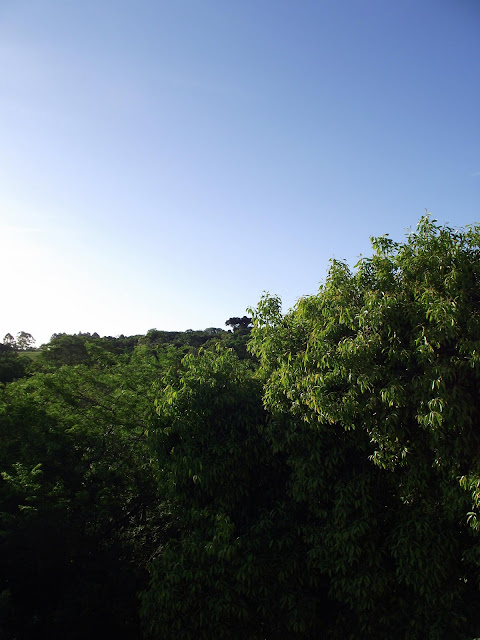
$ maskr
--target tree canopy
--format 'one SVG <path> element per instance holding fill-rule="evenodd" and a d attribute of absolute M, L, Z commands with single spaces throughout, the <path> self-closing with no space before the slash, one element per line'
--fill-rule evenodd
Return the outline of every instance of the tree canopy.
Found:
<path fill-rule="evenodd" d="M 438 226 L 426 216 L 402 244 L 385 237 L 372 239 L 374 255 L 361 260 L 353 273 L 344 262 L 333 261 L 327 278 L 317 295 L 301 299 L 293 310 L 282 317 L 278 298 L 266 296 L 255 311 L 252 348 L 260 360 L 265 383 L 264 402 L 273 419 L 269 423 L 271 447 L 285 455 L 292 473 L 289 488 L 292 498 L 305 506 L 307 516 L 300 535 L 309 542 L 312 561 L 330 581 L 329 596 L 336 602 L 339 615 L 334 637 L 409 638 L 470 638 L 479 634 L 479 624 L 471 603 L 478 601 L 479 558 L 478 553 L 479 476 L 480 470 L 479 443 L 480 227 L 460 231 Z"/>
<path fill-rule="evenodd" d="M 153 328 L 144 336 L 99 338 L 98 334 L 55 335 L 32 365 L 26 354 L 20 356 L 7 336 L 0 350 L 0 634 L 6 640 L 46 637 L 70 640 L 100 634 L 129 639 L 201 638 L 372 640 L 472 640 L 480 635 L 478 610 L 480 575 L 480 225 L 456 231 L 425 216 L 402 243 L 386 237 L 372 238 L 373 253 L 353 267 L 335 260 L 317 294 L 303 298 L 284 315 L 279 297 L 266 294 L 249 316 L 227 320 L 234 332 L 211 328 L 204 331 L 164 332 Z"/>
<path fill-rule="evenodd" d="M 244 317 L 232 317 L 226 320 L 225 325 L 232 327 L 234 332 L 239 331 L 244 332 L 248 332 L 252 327 L 252 317 L 242 316 Z"/>

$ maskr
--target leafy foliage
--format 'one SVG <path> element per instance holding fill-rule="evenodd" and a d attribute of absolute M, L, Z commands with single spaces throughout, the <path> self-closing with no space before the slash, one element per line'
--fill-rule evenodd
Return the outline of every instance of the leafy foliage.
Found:
<path fill-rule="evenodd" d="M 30 363 L 28 359 L 23 356 L 18 355 L 17 351 L 8 343 L 0 344 L 0 384 L 5 384 L 24 377 L 27 373 Z"/>
<path fill-rule="evenodd" d="M 35 340 L 31 334 L 24 331 L 22 331 L 17 334 L 16 344 L 16 348 L 20 350 L 24 351 L 34 348 Z"/>
<path fill-rule="evenodd" d="M 330 578 L 329 596 L 338 602 L 339 619 L 330 632 L 334 637 L 409 638 L 467 638 L 480 633 L 477 614 L 479 566 L 477 525 L 479 465 L 479 358 L 480 230 L 476 227 L 460 233 L 437 225 L 425 217 L 403 245 L 385 237 L 373 239 L 374 256 L 361 260 L 353 274 L 346 265 L 335 261 L 318 295 L 302 299 L 288 315 L 281 317 L 278 299 L 266 296 L 255 311 L 252 349 L 260 359 L 265 382 L 265 405 L 273 416 L 268 432 L 273 449 L 286 454 L 291 473 L 290 496 L 306 506 L 309 518 L 301 532 L 320 571 Z"/>
<path fill-rule="evenodd" d="M 164 332 L 153 329 L 144 336 L 55 335 L 33 363 L 15 352 L 15 338 L 7 335 L 0 349 L 0 637 L 9 640 L 45 637 L 72 640 L 90 635 L 153 640 L 231 638 L 246 640 L 286 639 L 469 640 L 480 635 L 478 614 L 480 502 L 479 354 L 480 350 L 480 227 L 456 231 L 425 217 L 401 244 L 384 237 L 372 239 L 374 254 L 361 260 L 354 271 L 335 260 L 317 295 L 304 298 L 284 316 L 279 298 L 266 295 L 251 316 L 227 320 L 233 331 L 211 328 L 204 331 Z"/>
<path fill-rule="evenodd" d="M 160 492 L 167 498 L 172 520 L 170 538 L 160 551 L 151 568 L 152 576 L 150 587 L 143 596 L 142 614 L 150 635 L 156 638 L 253 638 L 302 636 L 319 602 L 322 590 L 315 591 L 315 574 L 305 575 L 297 533 L 296 513 L 284 502 L 286 469 L 281 457 L 273 455 L 263 434 L 267 418 L 261 403 L 261 385 L 249 366 L 230 351 L 203 352 L 185 357 L 181 369 L 165 388 L 157 403 L 159 422 L 154 437 L 154 444 L 160 470 Z"/>
<path fill-rule="evenodd" d="M 3 568 L 0 589 L 4 595 L 4 635 L 19 638 L 44 637 L 57 638 L 81 638 L 86 634 L 113 633 L 118 637 L 137 638 L 139 634 L 136 595 L 146 576 L 144 568 L 147 558 L 157 544 L 154 531 L 161 527 L 156 488 L 145 437 L 153 415 L 153 387 L 159 366 L 156 359 L 141 351 L 127 362 L 109 361 L 111 354 L 97 354 L 97 366 L 63 367 L 53 373 L 43 374 L 9 385 L 5 390 L 0 407 L 2 449 L 0 455 L 2 478 L 0 485 L 0 552 Z"/>
<path fill-rule="evenodd" d="M 237 317 L 232 317 L 227 320 L 225 324 L 232 327 L 234 332 L 249 332 L 252 327 L 252 318 L 245 316 L 241 317 L 243 318 Z"/>
<path fill-rule="evenodd" d="M 62 333 L 58 334 L 54 334 L 46 345 L 43 345 L 40 364 L 44 367 L 59 367 L 65 365 L 92 364 L 96 361 L 91 356 L 93 345 L 93 351 L 100 349 L 116 355 L 131 354 L 138 342 L 138 336 L 132 336 L 128 337 L 122 336 L 116 337 L 106 336 L 102 338 L 96 333 L 92 334 L 88 333 L 69 334 Z"/>

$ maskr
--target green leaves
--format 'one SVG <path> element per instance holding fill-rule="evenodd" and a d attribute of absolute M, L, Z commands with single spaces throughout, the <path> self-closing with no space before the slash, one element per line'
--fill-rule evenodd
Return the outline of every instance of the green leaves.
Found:
<path fill-rule="evenodd" d="M 204 351 L 185 357 L 175 379 L 171 379 L 157 399 L 158 423 L 151 440 L 159 467 L 159 486 L 168 503 L 172 521 L 170 537 L 151 566 L 151 584 L 142 597 L 142 616 L 146 627 L 153 637 L 222 638 L 266 638 L 269 634 L 305 637 L 319 627 L 319 622 L 313 613 L 325 591 L 308 593 L 317 578 L 316 571 L 306 572 L 306 561 L 297 532 L 298 526 L 295 508 L 286 502 L 285 478 L 287 473 L 283 460 L 272 451 L 268 438 L 267 416 L 261 401 L 262 386 L 249 364 L 240 359 L 230 350 Z"/>
<path fill-rule="evenodd" d="M 464 638 L 470 625 L 476 625 L 473 609 L 466 611 L 463 602 L 477 598 L 478 563 L 470 551 L 479 543 L 471 533 L 477 526 L 478 497 L 473 487 L 478 474 L 479 420 L 480 415 L 478 354 L 480 277 L 479 227 L 456 232 L 425 217 L 402 244 L 383 237 L 372 240 L 374 254 L 360 260 L 353 274 L 344 263 L 333 261 L 318 295 L 299 300 L 295 308 L 282 318 L 279 299 L 265 297 L 253 313 L 254 328 L 249 348 L 258 356 L 265 381 L 264 403 L 273 417 L 266 430 L 274 450 L 283 454 L 292 472 L 288 490 L 295 501 L 302 502 L 313 520 L 307 531 L 313 546 L 309 553 L 331 580 L 330 596 L 347 606 L 356 621 L 357 637 L 396 637 L 393 630 L 401 623 L 411 638 Z M 361 585 L 374 584 L 378 590 L 374 605 Z M 465 490 L 471 490 L 472 501 L 466 500 Z M 355 501 L 344 498 L 356 494 Z"/>
<path fill-rule="evenodd" d="M 384 237 L 372 239 L 372 256 L 361 259 L 355 269 L 334 260 L 317 295 L 302 298 L 290 312 L 282 316 L 280 298 L 266 294 L 252 313 L 254 326 L 248 346 L 254 358 L 246 358 L 247 331 L 163 332 L 152 329 L 145 338 L 101 339 L 97 335 L 55 336 L 43 358 L 51 369 L 5 385 L 0 400 L 0 552 L 5 569 L 0 581 L 0 605 L 6 621 L 0 633 L 35 638 L 47 630 L 65 638 L 74 612 L 94 611 L 99 601 L 105 609 L 103 635 L 139 637 L 133 594 L 140 589 L 143 627 L 151 638 L 236 639 L 287 638 L 461 640 L 480 635 L 477 611 L 480 559 L 480 398 L 480 228 L 455 231 L 425 217 L 403 243 Z M 97 620 L 82 615 L 82 634 L 98 633 Z M 5 361 L 7 382 L 17 376 L 8 357 Z"/>
<path fill-rule="evenodd" d="M 0 634 L 21 638 L 47 636 L 52 638 L 69 637 L 73 627 L 82 635 L 97 634 L 104 628 L 117 629 L 121 637 L 137 638 L 139 634 L 136 593 L 145 578 L 145 563 L 161 537 L 162 517 L 155 481 L 155 473 L 146 444 L 146 432 L 155 418 L 153 400 L 161 361 L 143 349 L 128 359 L 96 353 L 96 365 L 64 366 L 51 373 L 41 374 L 7 385 L 0 398 L 0 557 L 2 564 L 0 592 L 8 590 L 9 627 L 0 625 Z M 168 368 L 168 356 L 162 363 Z"/>

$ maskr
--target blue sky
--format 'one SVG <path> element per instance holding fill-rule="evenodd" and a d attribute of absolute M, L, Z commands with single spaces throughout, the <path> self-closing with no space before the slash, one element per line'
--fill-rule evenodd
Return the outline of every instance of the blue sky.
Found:
<path fill-rule="evenodd" d="M 427 208 L 440 222 L 462 227 L 479 221 L 480 171 L 480 4 L 475 0 L 172 0 L 168 1 L 121 0 L 1 0 L 0 9 L 0 223 L 3 308 L 0 318 L 0 335 L 26 330 L 42 343 L 54 332 L 96 331 L 108 335 L 143 333 L 154 327 L 167 330 L 223 326 L 226 319 L 256 305 L 264 290 L 281 295 L 286 310 L 302 295 L 314 293 L 325 276 L 330 257 L 354 262 L 370 252 L 369 236 L 387 233 L 400 241 Z"/>

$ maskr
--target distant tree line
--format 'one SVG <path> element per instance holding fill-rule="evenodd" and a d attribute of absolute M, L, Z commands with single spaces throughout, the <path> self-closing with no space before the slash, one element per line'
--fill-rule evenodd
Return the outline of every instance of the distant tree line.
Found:
<path fill-rule="evenodd" d="M 0 383 L 7 383 L 48 367 L 58 367 L 65 365 L 92 364 L 99 349 L 114 355 L 130 355 L 138 345 L 146 345 L 150 348 L 155 349 L 165 345 L 179 349 L 183 353 L 194 352 L 201 348 L 221 343 L 224 347 L 233 349 L 241 359 L 252 358 L 247 352 L 246 346 L 251 328 L 251 319 L 245 317 L 226 320 L 226 324 L 232 327 L 232 321 L 241 320 L 240 325 L 233 324 L 233 333 L 220 328 L 211 327 L 204 330 L 164 331 L 151 328 L 146 335 L 123 336 L 101 336 L 97 333 L 81 332 L 76 334 L 54 333 L 48 343 L 40 347 L 38 355 L 33 364 L 31 359 L 18 357 L 22 353 L 34 350 L 35 339 L 30 334 L 23 331 L 14 338 L 10 333 L 6 334 L 0 347 Z"/>
<path fill-rule="evenodd" d="M 335 260 L 317 294 L 303 298 L 285 315 L 278 297 L 265 295 L 250 315 L 226 320 L 232 331 L 211 328 L 204 331 L 168 332 L 151 329 L 145 336 L 102 338 L 95 334 L 55 335 L 23 373 L 0 388 L 0 639 L 44 638 L 74 640 L 90 636 L 148 640 L 275 639 L 472 640 L 480 636 L 478 609 L 480 576 L 480 226 L 457 231 L 424 217 L 403 243 L 384 237 L 372 239 L 372 257 L 362 258 L 354 270 Z"/>
<path fill-rule="evenodd" d="M 4 336 L 3 343 L 4 350 L 6 349 L 10 349 L 18 351 L 26 351 L 34 348 L 35 340 L 31 334 L 24 331 L 20 331 L 17 335 L 15 339 L 12 334 L 8 333 Z"/>

